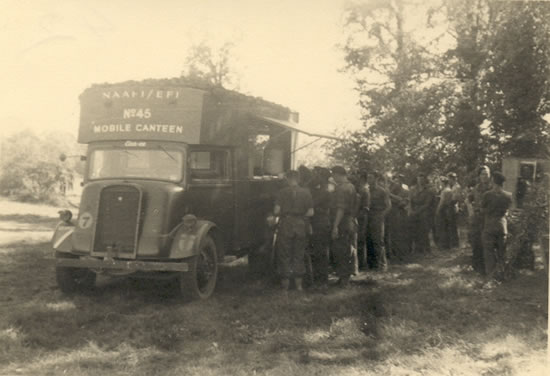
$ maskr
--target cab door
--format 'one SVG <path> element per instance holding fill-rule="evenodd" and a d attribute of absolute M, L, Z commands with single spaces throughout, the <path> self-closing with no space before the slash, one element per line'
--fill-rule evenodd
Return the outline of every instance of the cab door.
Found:
<path fill-rule="evenodd" d="M 190 147 L 188 158 L 188 185 L 186 203 L 189 212 L 200 218 L 209 220 L 215 223 L 222 234 L 226 250 L 230 250 L 232 246 L 232 236 L 233 232 L 235 207 L 234 202 L 234 189 L 232 181 L 231 154 L 229 149 L 212 146 L 195 145 Z"/>

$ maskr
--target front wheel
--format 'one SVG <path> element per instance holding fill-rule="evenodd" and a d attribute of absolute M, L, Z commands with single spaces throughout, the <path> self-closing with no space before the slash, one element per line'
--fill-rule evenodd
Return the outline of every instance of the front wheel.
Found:
<path fill-rule="evenodd" d="M 186 260 L 189 265 L 189 271 L 181 273 L 179 277 L 179 289 L 183 297 L 187 300 L 201 300 L 208 299 L 213 293 L 216 286 L 218 273 L 217 250 L 216 244 L 210 235 L 206 235 L 201 243 L 198 255 L 190 257 Z"/>
<path fill-rule="evenodd" d="M 60 290 L 64 293 L 69 293 L 88 292 L 95 286 L 96 274 L 90 270 L 83 268 L 61 267 L 56 267 L 56 280 Z M 78 256 L 56 252 L 56 258 L 78 258 Z"/>

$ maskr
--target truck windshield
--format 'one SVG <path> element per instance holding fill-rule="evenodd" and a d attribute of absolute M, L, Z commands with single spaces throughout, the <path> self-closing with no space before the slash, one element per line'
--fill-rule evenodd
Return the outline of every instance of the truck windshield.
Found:
<path fill-rule="evenodd" d="M 182 179 L 183 154 L 181 150 L 168 149 L 159 147 L 159 149 L 97 149 L 92 152 L 90 158 L 89 175 L 89 179 L 128 178 L 143 178 L 150 179 L 167 180 L 176 182 Z"/>

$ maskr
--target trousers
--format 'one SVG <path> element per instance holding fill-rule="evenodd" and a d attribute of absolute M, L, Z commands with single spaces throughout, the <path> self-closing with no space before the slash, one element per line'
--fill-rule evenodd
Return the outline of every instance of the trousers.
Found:
<path fill-rule="evenodd" d="M 504 258 L 506 249 L 505 245 L 506 235 L 503 231 L 489 231 L 485 230 L 482 235 L 483 245 L 483 257 L 485 270 L 485 274 L 490 278 L 494 275 L 500 262 L 504 261 Z"/>
<path fill-rule="evenodd" d="M 472 249 L 472 266 L 475 271 L 482 274 L 485 273 L 483 246 L 482 233 L 483 235 L 483 217 L 479 214 L 474 214 L 471 221 L 470 230 L 470 241 Z"/>
<path fill-rule="evenodd" d="M 366 259 L 371 268 L 383 269 L 387 268 L 387 262 L 384 234 L 384 217 L 379 213 L 372 213 L 367 224 L 367 232 L 368 246 L 370 246 L 371 253 L 370 255 L 373 259 L 370 263 L 368 258 Z"/>
<path fill-rule="evenodd" d="M 287 279 L 291 277 L 300 277 L 305 274 L 305 266 L 304 262 L 305 254 L 305 250 L 307 245 L 306 230 L 306 225 L 303 218 L 295 217 L 286 217 L 281 219 L 279 226 L 276 248 L 277 260 L 277 270 L 282 279 Z"/>
<path fill-rule="evenodd" d="M 333 239 L 331 245 L 331 250 L 334 258 L 336 269 L 336 273 L 339 278 L 348 278 L 354 272 L 354 249 L 356 246 L 356 227 L 353 222 L 355 220 L 349 216 L 345 216 L 342 220 L 339 227 L 339 235 L 337 239 Z"/>
<path fill-rule="evenodd" d="M 320 283 L 328 283 L 329 258 L 330 236 L 330 227 L 316 228 L 314 225 L 313 230 L 313 234 L 311 238 L 311 258 L 313 273 L 313 281 Z"/>

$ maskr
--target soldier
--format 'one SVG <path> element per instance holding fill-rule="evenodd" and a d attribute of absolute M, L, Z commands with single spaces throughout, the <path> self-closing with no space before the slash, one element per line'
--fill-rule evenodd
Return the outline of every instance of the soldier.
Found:
<path fill-rule="evenodd" d="M 367 181 L 368 173 L 364 170 L 359 172 L 358 192 L 359 198 L 357 218 L 358 224 L 358 236 L 357 247 L 358 267 L 361 271 L 367 268 L 367 232 L 368 214 L 370 206 L 370 193 Z"/>
<path fill-rule="evenodd" d="M 299 186 L 299 172 L 292 170 L 285 175 L 289 185 L 280 190 L 277 195 L 274 208 L 274 215 L 280 217 L 277 241 L 277 264 L 278 272 L 281 277 L 281 284 L 284 291 L 288 290 L 290 278 L 294 278 L 296 289 L 302 292 L 302 278 L 305 272 L 304 260 L 307 243 L 307 230 L 308 222 L 307 218 L 314 214 L 312 197 L 309 191 Z"/>
<path fill-rule="evenodd" d="M 299 175 L 299 185 L 302 187 L 309 188 L 309 187 L 311 183 L 312 175 L 313 177 L 312 172 L 308 167 L 304 165 L 300 165 L 297 170 Z"/>
<path fill-rule="evenodd" d="M 481 206 L 484 193 L 492 189 L 490 170 L 488 166 L 481 166 L 478 171 L 478 177 L 479 181 L 468 198 L 472 208 L 472 212 L 470 224 L 470 241 L 472 249 L 472 268 L 479 273 L 483 274 L 485 270 L 483 259 L 483 245 L 482 241 L 483 225 L 484 220 Z"/>
<path fill-rule="evenodd" d="M 451 246 L 450 238 L 451 240 L 451 224 L 450 220 L 451 214 L 448 213 L 453 210 L 451 203 L 452 199 L 452 192 L 448 178 L 442 176 L 441 181 L 443 186 L 439 196 L 440 196 L 435 215 L 437 226 L 437 244 L 441 250 L 449 250 Z"/>
<path fill-rule="evenodd" d="M 333 205 L 331 209 L 331 237 L 332 241 L 331 248 L 336 266 L 336 272 L 339 278 L 338 284 L 342 287 L 348 286 L 350 276 L 353 271 L 353 248 L 355 245 L 357 226 L 354 214 L 357 196 L 355 188 L 348 180 L 346 170 L 340 166 L 336 166 L 332 168 L 332 175 L 336 184 L 334 195 Z"/>
<path fill-rule="evenodd" d="M 493 278 L 494 274 L 503 264 L 506 249 L 507 223 L 505 216 L 512 203 L 511 193 L 503 190 L 503 184 L 506 178 L 499 172 L 493 173 L 493 188 L 483 194 L 481 207 L 484 214 L 484 224 L 482 236 L 485 272 L 488 279 Z"/>
<path fill-rule="evenodd" d="M 386 251 L 384 241 L 384 226 L 385 218 L 392 206 L 389 194 L 385 187 L 385 180 L 383 175 L 377 172 L 369 173 L 370 200 L 371 199 L 369 214 L 369 219 L 367 225 L 367 237 L 369 241 L 371 253 L 367 258 L 370 267 L 382 271 L 387 271 L 387 264 Z M 369 256 L 372 256 L 372 262 L 369 262 Z"/>
<path fill-rule="evenodd" d="M 409 190 L 403 187 L 403 176 L 398 174 L 394 176 L 391 181 L 389 193 L 391 203 L 391 207 L 386 222 L 388 227 L 384 229 L 387 235 L 388 242 L 385 245 L 390 248 L 388 250 L 394 257 L 401 258 L 407 253 L 409 244 L 408 237 L 407 208 L 410 201 Z"/>
<path fill-rule="evenodd" d="M 433 202 L 435 198 L 435 194 L 428 184 L 426 177 L 423 173 L 418 173 L 416 184 L 411 193 L 411 210 L 409 218 L 412 245 L 411 249 L 418 253 L 429 253 L 430 251 L 429 233 L 432 221 L 432 212 Z"/>
<path fill-rule="evenodd" d="M 449 187 L 451 191 L 450 201 L 447 213 L 448 234 L 449 238 L 449 244 L 451 248 L 459 248 L 459 240 L 457 224 L 457 220 L 459 208 L 459 204 L 463 201 L 462 189 L 460 185 L 457 181 L 457 177 L 456 173 L 452 172 L 448 174 L 449 183 Z"/>
<path fill-rule="evenodd" d="M 313 273 L 313 281 L 323 289 L 327 288 L 328 280 L 328 271 L 329 251 L 331 231 L 329 213 L 331 198 L 331 194 L 328 188 L 330 172 L 327 168 L 315 167 L 313 173 L 310 190 L 312 195 L 314 208 L 314 214 L 311 221 L 313 233 L 311 240 L 311 257 Z"/>

